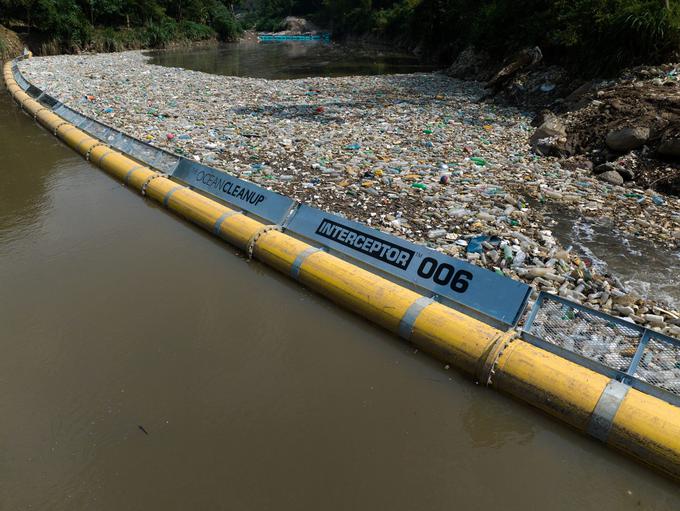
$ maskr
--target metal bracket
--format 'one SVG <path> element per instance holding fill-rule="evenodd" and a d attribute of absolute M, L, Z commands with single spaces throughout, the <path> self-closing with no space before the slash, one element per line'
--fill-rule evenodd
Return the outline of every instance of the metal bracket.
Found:
<path fill-rule="evenodd" d="M 102 143 L 100 142 L 90 147 L 87 152 L 85 157 L 87 161 L 90 161 L 90 157 L 93 150 L 97 147 L 111 147 L 104 143 Z"/>
<path fill-rule="evenodd" d="M 608 437 L 616 414 L 621 404 L 629 391 L 630 387 L 616 380 L 612 379 L 605 388 L 592 414 L 587 429 L 588 433 L 601 441 L 606 442 Z"/>
<path fill-rule="evenodd" d="M 164 176 L 160 173 L 155 173 L 146 179 L 141 188 L 141 194 L 142 196 L 146 196 L 146 191 L 150 182 L 157 178 L 163 177 Z"/>
<path fill-rule="evenodd" d="M 398 332 L 400 336 L 406 340 L 410 340 L 413 330 L 415 322 L 422 310 L 434 302 L 432 298 L 425 296 L 421 296 L 411 304 L 400 321 Z"/>
<path fill-rule="evenodd" d="M 252 258 L 255 245 L 260 237 L 267 232 L 274 230 L 281 232 L 281 225 L 265 225 L 256 232 L 250 239 L 247 246 L 247 254 L 248 260 L 251 260 Z"/>

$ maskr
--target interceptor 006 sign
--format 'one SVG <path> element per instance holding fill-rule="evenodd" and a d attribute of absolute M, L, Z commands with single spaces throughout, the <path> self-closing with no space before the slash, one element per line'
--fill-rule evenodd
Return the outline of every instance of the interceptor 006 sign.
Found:
<path fill-rule="evenodd" d="M 438 252 L 379 231 L 362 224 L 303 205 L 286 228 L 291 231 L 402 279 L 408 281 L 507 324 L 514 324 L 519 318 L 530 292 L 529 286 Z"/>
<path fill-rule="evenodd" d="M 278 224 L 283 220 L 294 203 L 292 199 L 268 190 L 254 184 L 235 177 L 227 173 L 182 158 L 172 175 L 195 188 L 213 195 L 243 210 L 254 214 L 273 223 Z"/>

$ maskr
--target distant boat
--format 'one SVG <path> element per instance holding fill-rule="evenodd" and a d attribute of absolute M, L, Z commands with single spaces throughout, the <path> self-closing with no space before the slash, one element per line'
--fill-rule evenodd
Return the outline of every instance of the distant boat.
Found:
<path fill-rule="evenodd" d="M 330 32 L 317 32 L 312 33 L 291 34 L 269 33 L 258 33 L 258 41 L 279 41 L 302 40 L 315 40 L 330 41 Z"/>

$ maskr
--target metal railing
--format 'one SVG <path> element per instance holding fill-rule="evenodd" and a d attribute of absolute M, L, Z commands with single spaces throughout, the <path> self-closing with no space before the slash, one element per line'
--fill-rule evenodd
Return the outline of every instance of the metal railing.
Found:
<path fill-rule="evenodd" d="M 680 341 L 660 333 L 554 295 L 542 292 L 535 303 L 522 332 L 522 337 L 528 342 L 625 383 L 633 387 L 680 406 Z"/>

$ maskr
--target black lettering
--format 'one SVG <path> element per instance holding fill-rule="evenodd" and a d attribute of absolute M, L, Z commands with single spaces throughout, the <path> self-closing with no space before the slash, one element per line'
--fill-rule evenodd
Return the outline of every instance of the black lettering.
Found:
<path fill-rule="evenodd" d="M 452 278 L 455 271 L 454 267 L 451 265 L 446 263 L 442 263 L 437 269 L 433 277 L 434 282 L 440 285 L 446 285 Z M 442 274 L 445 270 L 446 272 L 445 276 L 442 276 Z"/>
<path fill-rule="evenodd" d="M 376 237 L 348 226 L 342 225 L 331 220 L 323 219 L 318 226 L 316 230 L 316 234 L 356 251 L 395 267 L 399 268 L 403 270 L 407 269 L 415 253 L 411 249 L 400 246 L 391 241 L 387 241 Z"/>
<path fill-rule="evenodd" d="M 455 275 L 452 281 L 450 286 L 452 290 L 459 293 L 463 293 L 467 290 L 469 286 L 469 282 L 473 279 L 473 275 L 471 272 L 464 270 L 459 270 Z"/>
<path fill-rule="evenodd" d="M 436 259 L 429 257 L 425 257 L 422 261 L 416 273 L 421 277 L 427 279 L 431 278 L 438 265 Z"/>

